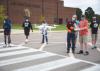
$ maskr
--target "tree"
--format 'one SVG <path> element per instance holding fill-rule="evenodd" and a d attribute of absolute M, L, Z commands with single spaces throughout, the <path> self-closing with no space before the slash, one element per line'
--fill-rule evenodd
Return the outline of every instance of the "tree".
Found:
<path fill-rule="evenodd" d="M 88 7 L 85 11 L 86 18 L 87 18 L 90 23 L 92 21 L 92 17 L 96 14 L 95 13 L 91 7 Z"/>
<path fill-rule="evenodd" d="M 80 20 L 81 20 L 82 12 L 83 11 L 79 8 L 78 7 L 76 11 L 77 19 Z"/>
<path fill-rule="evenodd" d="M 96 14 L 94 15 L 96 16 L 99 23 L 100 23 L 100 15 Z"/>
<path fill-rule="evenodd" d="M 0 28 L 2 28 L 2 24 L 4 19 L 5 14 L 4 10 L 5 12 L 4 6 L 2 5 L 0 5 Z"/>

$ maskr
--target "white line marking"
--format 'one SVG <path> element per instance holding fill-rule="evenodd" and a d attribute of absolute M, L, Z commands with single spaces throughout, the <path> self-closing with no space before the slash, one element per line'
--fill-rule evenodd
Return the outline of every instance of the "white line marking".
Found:
<path fill-rule="evenodd" d="M 74 53 L 73 55 L 72 50 L 70 50 L 70 53 L 68 53 L 71 58 L 75 58 Z"/>
<path fill-rule="evenodd" d="M 21 46 L 25 45 L 25 42 L 22 43 L 17 46 Z"/>
<path fill-rule="evenodd" d="M 80 60 L 83 62 L 91 64 L 97 66 L 95 65 L 99 65 L 99 64 L 88 61 L 79 59 Z"/>
<path fill-rule="evenodd" d="M 5 51 L 18 49 L 28 48 L 26 47 L 13 47 L 11 48 L 4 48 L 0 49 L 0 51 Z"/>
<path fill-rule="evenodd" d="M 88 63 L 94 65 L 99 65 L 96 63 L 84 60 L 79 59 L 72 56 L 69 58 L 80 60 L 83 62 Z M 68 56 L 61 55 L 56 53 L 46 52 L 48 51 L 41 51 L 43 52 L 52 53 L 50 54 L 55 54 L 62 57 L 68 58 Z M 38 51 L 39 51 L 39 50 L 38 49 Z"/>
<path fill-rule="evenodd" d="M 100 53 L 100 48 L 98 48 L 97 49 Z"/>
<path fill-rule="evenodd" d="M 70 51 L 69 55 L 71 58 L 75 58 L 74 54 L 71 52 Z"/>
<path fill-rule="evenodd" d="M 46 45 L 46 43 L 42 44 L 42 45 L 39 50 L 42 51 Z"/>
<path fill-rule="evenodd" d="M 40 53 L 42 54 L 38 54 L 27 56 L 22 57 L 18 58 L 11 59 L 2 61 L 0 61 L 0 66 L 3 66 L 11 64 L 19 63 L 32 60 L 39 59 L 47 57 L 54 56 L 54 54 L 44 53 Z"/>
<path fill-rule="evenodd" d="M 20 54 L 32 52 L 34 52 L 36 51 L 31 49 L 28 49 L 24 50 L 16 51 L 4 53 L 0 53 L 0 57 L 8 56 Z"/>
<path fill-rule="evenodd" d="M 74 59 L 69 57 L 69 58 L 60 59 L 58 60 L 45 63 L 37 65 L 24 68 L 15 70 L 13 71 L 35 71 L 33 70 L 38 71 L 47 71 L 58 68 L 63 66 L 72 64 L 80 62 L 80 60 Z"/>

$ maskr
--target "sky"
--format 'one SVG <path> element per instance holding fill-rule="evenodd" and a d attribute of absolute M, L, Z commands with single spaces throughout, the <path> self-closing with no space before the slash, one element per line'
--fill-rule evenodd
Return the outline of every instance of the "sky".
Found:
<path fill-rule="evenodd" d="M 100 14 L 100 0 L 63 0 L 64 2 L 64 6 L 66 7 L 70 7 L 79 8 L 83 11 L 83 15 L 85 11 L 88 7 L 92 7 L 96 14 Z"/>

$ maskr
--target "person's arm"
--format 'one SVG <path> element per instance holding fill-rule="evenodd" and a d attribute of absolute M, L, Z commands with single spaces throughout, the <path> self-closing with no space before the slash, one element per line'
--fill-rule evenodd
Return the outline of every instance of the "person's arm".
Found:
<path fill-rule="evenodd" d="M 12 21 L 10 19 L 10 30 L 12 27 Z"/>
<path fill-rule="evenodd" d="M 90 24 L 90 28 L 94 27 L 93 26 L 93 20 Z"/>
<path fill-rule="evenodd" d="M 69 25 L 68 23 L 66 26 L 66 29 L 69 31 L 67 32 L 71 32 Z"/>
<path fill-rule="evenodd" d="M 33 28 L 31 22 L 28 23 L 30 23 L 30 27 L 33 33 Z"/>
<path fill-rule="evenodd" d="M 3 22 L 3 28 L 4 30 L 5 23 L 5 19 Z"/>

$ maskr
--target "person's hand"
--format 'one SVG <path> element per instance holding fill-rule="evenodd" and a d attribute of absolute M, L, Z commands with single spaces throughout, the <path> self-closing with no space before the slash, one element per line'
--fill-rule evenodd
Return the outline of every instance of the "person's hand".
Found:
<path fill-rule="evenodd" d="M 68 30 L 69 34 L 71 31 L 72 30 Z"/>
<path fill-rule="evenodd" d="M 71 30 L 75 29 L 73 28 L 75 27 L 70 27 Z"/>
<path fill-rule="evenodd" d="M 74 30 L 76 31 L 80 31 L 80 28 L 75 28 Z"/>

